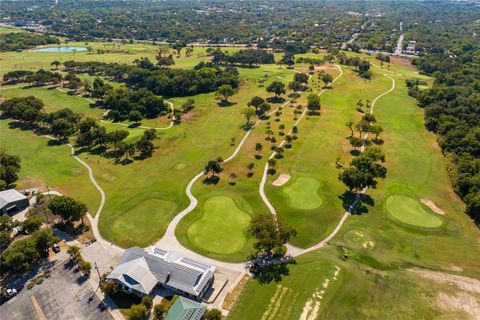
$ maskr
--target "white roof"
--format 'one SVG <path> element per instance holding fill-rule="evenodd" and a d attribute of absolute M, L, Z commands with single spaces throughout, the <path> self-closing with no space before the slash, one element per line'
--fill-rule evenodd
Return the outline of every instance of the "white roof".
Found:
<path fill-rule="evenodd" d="M 22 200 L 28 199 L 26 196 L 19 192 L 14 189 L 8 189 L 10 190 L 0 191 L 0 208 L 2 208 L 6 205 L 10 203 Z"/>
<path fill-rule="evenodd" d="M 118 266 L 106 277 L 109 279 L 115 279 L 119 281 L 129 287 L 137 291 L 147 294 L 154 288 L 157 283 L 157 279 L 150 271 L 146 261 L 144 257 L 142 257 L 137 259 L 129 261 Z"/>

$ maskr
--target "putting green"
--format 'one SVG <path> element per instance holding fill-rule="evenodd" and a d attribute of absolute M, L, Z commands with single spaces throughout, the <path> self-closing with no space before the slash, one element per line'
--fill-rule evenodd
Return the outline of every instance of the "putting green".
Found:
<path fill-rule="evenodd" d="M 289 203 L 291 206 L 299 209 L 308 210 L 314 209 L 320 207 L 323 203 L 322 198 L 318 195 L 317 191 L 320 185 L 319 181 L 313 178 L 307 177 L 299 177 L 285 187 L 283 188 L 283 192 L 287 195 L 289 199 Z"/>
<path fill-rule="evenodd" d="M 203 207 L 203 214 L 201 218 L 194 223 L 188 228 L 187 235 L 192 244 L 211 252 L 223 254 L 229 254 L 234 253 L 242 249 L 247 244 L 247 231 L 250 219 L 250 215 L 244 211 L 239 209 L 231 198 L 226 196 L 216 196 L 207 200 Z"/>
<path fill-rule="evenodd" d="M 430 213 L 423 208 L 419 201 L 407 196 L 401 195 L 393 195 L 388 198 L 386 202 L 386 207 L 389 213 L 396 219 L 403 223 L 417 226 L 427 228 L 436 228 L 442 225 L 442 219 L 432 213 Z"/>

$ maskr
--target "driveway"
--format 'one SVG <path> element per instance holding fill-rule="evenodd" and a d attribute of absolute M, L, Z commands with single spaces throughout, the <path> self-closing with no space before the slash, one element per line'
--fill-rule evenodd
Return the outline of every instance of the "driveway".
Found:
<path fill-rule="evenodd" d="M 46 278 L 41 284 L 35 286 L 29 290 L 25 288 L 18 293 L 18 295 L 0 306 L 0 318 L 5 319 L 33 320 L 34 319 L 47 320 L 62 319 L 72 319 L 77 320 L 91 319 L 108 320 L 112 319 L 107 309 L 100 309 L 100 301 L 94 294 L 91 302 L 88 298 L 92 296 L 93 291 L 87 281 L 82 280 L 79 273 L 75 272 L 75 268 L 67 268 L 66 262 L 53 269 L 50 278 Z"/>

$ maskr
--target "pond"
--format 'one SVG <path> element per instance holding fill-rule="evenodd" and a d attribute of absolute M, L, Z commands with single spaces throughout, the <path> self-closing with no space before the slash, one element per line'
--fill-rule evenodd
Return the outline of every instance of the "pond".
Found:
<path fill-rule="evenodd" d="M 32 50 L 34 52 L 75 52 L 86 51 L 88 50 L 87 47 L 75 46 L 60 46 L 58 47 L 49 47 Z"/>

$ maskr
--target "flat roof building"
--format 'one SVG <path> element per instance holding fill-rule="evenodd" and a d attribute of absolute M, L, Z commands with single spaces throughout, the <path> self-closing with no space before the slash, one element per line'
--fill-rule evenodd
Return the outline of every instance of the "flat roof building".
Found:
<path fill-rule="evenodd" d="M 12 214 L 24 209 L 29 206 L 29 202 L 27 197 L 14 189 L 8 189 L 10 190 L 0 191 L 0 214 Z"/>
<path fill-rule="evenodd" d="M 113 279 L 126 291 L 135 293 L 139 295 L 148 295 L 158 285 L 173 290 L 180 294 L 197 299 L 201 299 L 211 286 L 213 284 L 215 267 L 183 256 L 177 252 L 164 250 L 152 246 L 152 247 L 145 249 L 134 247 L 127 249 L 117 265 L 107 277 L 107 279 Z"/>

